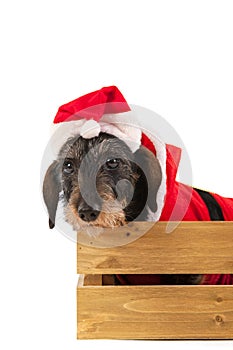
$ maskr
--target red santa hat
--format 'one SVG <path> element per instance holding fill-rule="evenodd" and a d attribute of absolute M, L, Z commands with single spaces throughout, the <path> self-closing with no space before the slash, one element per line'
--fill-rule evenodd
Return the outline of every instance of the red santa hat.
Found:
<path fill-rule="evenodd" d="M 63 137 L 79 135 L 88 139 L 99 135 L 100 132 L 105 132 L 113 135 L 126 142 L 126 143 L 134 153 L 141 144 L 155 153 L 155 147 L 152 141 L 142 132 L 134 113 L 129 106 L 122 94 L 116 86 L 109 86 L 80 97 L 60 107 L 54 119 L 54 124 L 59 126 L 63 125 L 62 129 Z"/>
<path fill-rule="evenodd" d="M 146 147 L 156 155 L 161 165 L 163 177 L 162 182 L 157 195 L 157 199 L 158 209 L 156 213 L 149 213 L 149 220 L 153 221 L 157 221 L 160 217 L 163 206 L 166 189 L 166 146 L 162 141 L 149 131 L 145 129 L 140 124 L 137 117 L 137 113 L 126 101 L 122 94 L 116 86 L 109 86 L 87 94 L 61 106 L 58 111 L 54 119 L 53 126 L 57 129 L 51 145 L 56 154 L 69 137 L 80 135 L 87 139 L 98 136 L 100 132 L 105 132 L 114 135 L 126 143 L 133 153 L 141 146 Z"/>

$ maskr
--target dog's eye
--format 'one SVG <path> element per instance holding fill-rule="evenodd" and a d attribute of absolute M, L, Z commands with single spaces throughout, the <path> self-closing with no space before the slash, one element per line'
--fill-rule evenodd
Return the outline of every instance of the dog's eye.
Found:
<path fill-rule="evenodd" d="M 114 159 L 108 159 L 106 163 L 106 167 L 109 169 L 115 169 L 119 166 L 120 160 L 118 159 L 112 158 Z"/>
<path fill-rule="evenodd" d="M 63 165 L 63 172 L 66 174 L 72 174 L 74 171 L 74 167 L 72 162 L 70 161 L 65 161 Z"/>

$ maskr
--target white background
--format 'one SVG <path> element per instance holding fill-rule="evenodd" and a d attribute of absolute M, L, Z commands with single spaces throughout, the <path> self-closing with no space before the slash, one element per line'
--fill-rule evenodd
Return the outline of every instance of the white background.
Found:
<path fill-rule="evenodd" d="M 101 0 L 95 1 L 55 1 L 49 0 L 32 1 L 20 0 L 1 3 L 0 15 L 1 51 L 1 138 L 1 233 L 0 254 L 1 280 L 0 317 L 1 321 L 0 342 L 2 349 L 85 349 L 91 346 L 103 349 L 133 348 L 138 349 L 144 346 L 147 350 L 157 347 L 164 349 L 176 347 L 183 350 L 187 343 L 163 342 L 76 341 L 76 277 L 75 245 L 55 230 L 49 231 L 40 192 L 40 163 L 43 152 L 50 135 L 50 125 L 59 105 L 102 87 L 116 84 L 129 102 L 152 109 L 172 124 L 184 141 L 192 161 L 194 185 L 228 196 L 233 196 L 232 175 L 233 63 L 233 1 L 165 1 L 108 1 Z M 233 348 L 231 342 L 199 342 L 198 349 Z M 194 349 L 198 345 L 192 341 L 187 347 Z"/>

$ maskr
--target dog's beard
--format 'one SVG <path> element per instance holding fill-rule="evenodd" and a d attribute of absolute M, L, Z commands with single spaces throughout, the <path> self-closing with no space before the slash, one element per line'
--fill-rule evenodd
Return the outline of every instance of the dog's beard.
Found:
<path fill-rule="evenodd" d="M 121 201 L 116 200 L 113 194 L 106 193 L 102 196 L 103 202 L 102 206 L 101 211 L 95 221 L 86 222 L 82 220 L 79 216 L 76 203 L 77 203 L 77 199 L 79 195 L 79 191 L 77 190 L 73 192 L 73 193 L 68 203 L 65 207 L 65 216 L 66 220 L 73 228 L 76 232 L 80 229 L 84 229 L 88 227 L 109 228 L 117 227 L 125 225 L 126 223 L 125 213 L 123 209 L 126 205 L 126 199 L 122 199 Z"/>

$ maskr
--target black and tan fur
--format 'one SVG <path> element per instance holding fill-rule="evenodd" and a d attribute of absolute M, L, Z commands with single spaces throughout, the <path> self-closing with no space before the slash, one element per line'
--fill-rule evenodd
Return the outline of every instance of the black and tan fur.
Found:
<path fill-rule="evenodd" d="M 129 148 L 125 143 L 114 136 L 102 132 L 97 138 L 85 139 L 80 136 L 69 139 L 60 150 L 58 157 L 50 166 L 45 176 L 43 189 L 44 199 L 48 209 L 49 215 L 49 222 L 50 228 L 54 227 L 59 194 L 62 190 L 66 220 L 75 228 L 90 225 L 105 227 L 114 227 L 123 225 L 127 222 L 135 220 L 145 220 L 147 215 L 145 206 L 147 202 L 150 209 L 155 212 L 157 208 L 156 199 L 156 195 L 161 182 L 161 171 L 159 163 L 156 157 L 149 151 L 143 147 L 133 154 Z M 94 220 L 82 220 L 82 213 L 86 210 L 93 210 L 93 216 Z M 112 160 L 117 160 L 118 164 L 117 168 L 109 168 L 106 163 Z"/>
<path fill-rule="evenodd" d="M 43 193 L 49 216 L 49 227 L 54 228 L 58 202 L 62 192 L 65 219 L 75 230 L 88 225 L 104 227 L 115 227 L 123 225 L 130 221 L 139 220 L 143 221 L 147 219 L 148 209 L 155 213 L 157 209 L 156 197 L 162 178 L 161 170 L 158 159 L 148 150 L 142 146 L 134 154 L 125 143 L 114 136 L 106 133 L 101 133 L 97 138 L 85 139 L 80 136 L 68 139 L 61 149 L 57 158 L 49 167 L 44 178 Z M 163 284 L 195 284 L 201 282 L 201 275 L 164 275 Z M 222 219 L 217 216 L 216 220 Z"/>

